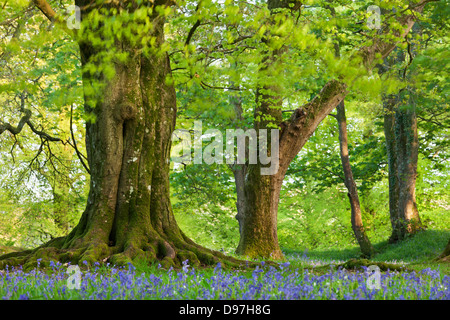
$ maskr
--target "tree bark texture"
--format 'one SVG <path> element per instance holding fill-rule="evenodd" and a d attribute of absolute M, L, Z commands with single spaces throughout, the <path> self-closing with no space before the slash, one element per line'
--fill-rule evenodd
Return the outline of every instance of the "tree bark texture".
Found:
<path fill-rule="evenodd" d="M 384 119 L 384 127 L 389 169 L 389 205 L 390 217 L 392 228 L 392 234 L 390 238 L 390 242 L 395 242 L 404 239 L 407 235 L 415 233 L 421 229 L 421 222 L 416 202 L 415 189 L 417 173 L 418 151 L 417 116 L 416 118 L 415 108 L 401 108 L 398 104 L 398 99 L 396 95 L 385 98 L 384 103 L 385 112 Z"/>
<path fill-rule="evenodd" d="M 86 123 L 86 146 L 91 175 L 87 205 L 78 225 L 65 237 L 55 239 L 36 249 L 2 256 L 0 260 L 0 266 L 21 264 L 26 268 L 36 267 L 38 258 L 42 259 L 41 266 L 50 260 L 71 261 L 71 263 L 105 261 L 120 265 L 136 261 L 150 262 L 158 260 L 165 266 L 179 265 L 187 259 L 191 265 L 214 264 L 220 261 L 227 265 L 237 266 L 244 262 L 201 247 L 185 236 L 178 226 L 172 211 L 169 190 L 169 164 L 172 133 L 175 127 L 176 113 L 176 95 L 173 85 L 168 85 L 165 79 L 171 75 L 168 54 L 146 54 L 126 41 L 117 41 L 117 48 L 131 56 L 126 62 L 114 61 L 115 76 L 108 80 L 102 75 L 83 73 L 83 84 L 85 88 L 99 81 L 102 85 L 95 106 L 89 104 L 93 97 L 85 91 L 85 108 L 87 113 L 93 115 L 96 121 Z M 79 43 L 83 68 L 104 49 L 95 47 L 91 43 L 83 41 Z M 164 19 L 154 11 L 152 18 L 154 28 L 152 32 L 158 47 L 164 42 Z M 75 3 L 81 8 L 89 3 L 80 0 Z"/>
<path fill-rule="evenodd" d="M 338 122 L 339 132 L 340 155 L 344 174 L 345 185 L 348 191 L 347 195 L 349 199 L 351 207 L 351 220 L 352 228 L 363 255 L 370 258 L 374 251 L 374 249 L 369 239 L 366 234 L 363 224 L 361 210 L 356 182 L 355 182 L 350 164 L 348 145 L 347 122 L 346 118 L 344 100 L 337 106 L 337 115 L 336 117 Z"/>
<path fill-rule="evenodd" d="M 283 180 L 289 165 L 321 122 L 344 98 L 346 94 L 346 84 L 336 80 L 330 80 L 311 102 L 295 110 L 290 120 L 280 123 L 279 148 L 279 168 L 276 174 L 269 176 L 262 176 L 260 172 L 261 164 L 249 165 L 245 182 L 245 196 L 246 202 L 241 227 L 240 241 L 236 253 L 251 257 L 270 257 L 274 259 L 281 259 L 282 255 L 277 236 L 277 215 L 279 198 Z M 276 84 L 260 87 L 256 95 L 257 105 L 255 116 L 267 115 L 272 118 L 271 123 L 281 119 L 281 99 Z M 375 66 L 378 54 L 383 59 L 387 57 L 397 45 L 397 41 L 386 41 L 381 37 L 375 39 L 371 46 L 361 48 L 359 52 L 365 67 L 370 70 Z M 410 31 L 416 20 L 414 14 L 406 14 L 397 19 L 405 27 L 400 31 L 394 29 L 394 34 L 401 38 L 405 37 Z M 290 8 L 298 11 L 301 7 L 297 2 L 290 7 L 291 0 L 268 0 L 268 9 Z M 267 69 L 278 60 L 276 51 L 263 62 Z M 267 128 L 267 124 L 262 121 L 255 121 L 254 126 L 256 130 Z M 414 11 L 421 12 L 428 1 L 423 1 L 414 7 Z M 390 32 L 390 28 L 386 27 L 383 32 Z"/>

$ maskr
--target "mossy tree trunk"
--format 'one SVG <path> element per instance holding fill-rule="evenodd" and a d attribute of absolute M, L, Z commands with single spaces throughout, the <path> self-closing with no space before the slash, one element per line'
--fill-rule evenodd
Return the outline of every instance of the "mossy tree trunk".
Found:
<path fill-rule="evenodd" d="M 261 164 L 249 164 L 245 181 L 245 197 L 246 203 L 241 228 L 240 241 L 236 253 L 252 257 L 262 256 L 277 259 L 282 257 L 277 236 L 277 215 L 279 198 L 283 180 L 289 165 L 324 118 L 346 97 L 346 83 L 334 80 L 330 80 L 322 89 L 316 97 L 302 107 L 296 109 L 289 120 L 280 123 L 279 148 L 279 168 L 276 174 L 264 176 L 260 174 Z M 261 86 L 257 92 L 257 107 L 255 113 L 256 117 L 268 116 L 272 124 L 281 118 L 281 97 L 275 81 L 271 85 Z M 368 70 L 373 68 L 379 56 L 384 60 L 395 48 L 398 42 L 392 41 L 387 42 L 383 37 L 375 38 L 372 45 L 360 49 L 359 54 L 362 58 L 363 64 Z M 400 30 L 391 30 L 388 25 L 382 31 L 387 33 L 391 32 L 401 38 L 405 37 L 410 31 L 415 22 L 415 16 L 410 13 L 398 17 L 398 22 L 405 27 Z M 268 9 L 275 10 L 281 8 L 297 11 L 301 9 L 301 2 L 293 0 L 268 0 Z M 277 60 L 277 55 L 283 48 L 278 51 L 274 51 L 264 63 L 266 77 L 270 78 L 270 69 Z M 255 121 L 254 126 L 256 130 L 268 128 L 267 124 L 262 121 Z M 414 7 L 414 11 L 421 12 L 428 1 L 423 1 Z"/>
<path fill-rule="evenodd" d="M 384 130 L 386 147 L 388 162 L 389 199 L 389 208 L 392 231 L 389 242 L 394 242 L 398 240 L 398 234 L 399 234 L 397 221 L 398 213 L 399 185 L 397 171 L 398 172 L 396 143 L 394 127 L 395 123 L 395 114 L 394 107 L 396 103 L 396 97 L 391 95 L 391 96 L 385 98 L 383 102 L 384 106 Z"/>
<path fill-rule="evenodd" d="M 258 257 L 267 257 L 273 259 L 282 259 L 283 255 L 279 246 L 277 234 L 277 218 L 280 187 L 276 175 L 262 175 L 261 170 L 263 166 L 260 161 L 261 153 L 256 163 L 250 163 L 246 165 L 245 175 L 243 187 L 243 196 L 244 202 L 241 203 L 241 214 L 239 214 L 240 238 L 236 253 L 253 258 Z M 254 129 L 258 138 L 261 129 L 267 130 L 267 154 L 270 155 L 271 145 L 271 124 L 281 123 L 282 119 L 281 108 L 282 100 L 279 94 L 280 88 L 276 85 L 269 85 L 265 83 L 258 85 L 256 92 L 256 107 L 254 111 Z M 272 72 L 277 69 L 279 56 L 283 53 L 284 48 L 266 52 L 260 70 L 261 78 L 270 77 Z M 287 8 L 288 0 L 268 0 L 268 9 L 273 10 L 281 8 Z M 263 43 L 267 43 L 267 39 L 263 39 Z M 262 142 L 257 139 L 258 145 Z"/>
<path fill-rule="evenodd" d="M 175 127 L 176 107 L 176 96 L 174 87 L 165 81 L 172 74 L 167 53 L 143 54 L 139 48 L 131 45 L 129 41 L 117 41 L 116 50 L 130 54 L 126 62 L 114 61 L 115 75 L 109 80 L 105 80 L 102 75 L 94 77 L 87 72 L 83 72 L 83 84 L 85 88 L 94 87 L 94 83 L 101 82 L 101 91 L 96 93 L 101 98 L 93 108 L 89 103 L 93 97 L 85 92 L 85 109 L 88 114 L 94 115 L 95 121 L 86 123 L 86 147 L 91 176 L 87 206 L 77 226 L 65 237 L 55 239 L 36 249 L 0 257 L 0 268 L 6 265 L 24 264 L 26 268 L 36 266 L 38 258 L 43 258 L 42 264 L 51 259 L 76 263 L 82 262 L 107 261 L 120 265 L 139 260 L 150 262 L 158 260 L 164 265 L 181 265 L 182 261 L 189 259 L 189 264 L 214 264 L 220 261 L 237 267 L 242 261 L 227 257 L 220 253 L 201 247 L 185 236 L 178 226 L 172 211 L 169 190 L 169 161 L 172 133 Z M 102 55 L 102 49 L 85 41 L 79 43 L 83 68 L 92 61 L 92 57 Z M 159 47 L 164 41 L 164 18 L 154 12 L 151 18 L 153 25 L 152 35 L 156 40 L 155 46 Z M 83 8 L 89 1 L 77 0 L 76 5 Z M 108 4 L 118 7 L 123 4 Z M 82 20 L 86 13 L 82 11 Z"/>
<path fill-rule="evenodd" d="M 412 234 L 418 231 L 422 228 L 421 221 L 416 202 L 416 196 L 415 192 L 416 184 L 419 146 L 418 142 L 417 119 L 414 103 L 411 107 L 398 109 L 396 113 L 396 123 L 395 127 L 397 154 L 399 191 L 398 218 L 400 225 L 398 229 L 400 233 L 398 237 L 400 239 L 404 238 L 407 234 Z"/>
<path fill-rule="evenodd" d="M 332 80 L 312 102 L 296 110 L 289 121 L 282 122 L 282 89 L 272 77 L 280 67 L 281 57 L 287 48 L 283 47 L 278 49 L 266 52 L 266 56 L 262 63 L 261 78 L 265 81 L 259 85 L 256 92 L 256 102 L 254 128 L 258 138 L 261 130 L 267 130 L 267 155 L 273 158 L 269 166 L 279 167 L 273 174 L 262 175 L 262 169 L 268 166 L 261 163 L 261 153 L 256 164 L 248 164 L 244 187 L 245 203 L 240 223 L 240 241 L 236 250 L 238 254 L 251 257 L 261 257 L 273 259 L 282 259 L 283 255 L 278 243 L 277 225 L 278 206 L 282 184 L 289 165 L 326 115 L 343 99 L 346 86 Z M 300 2 L 285 0 L 268 0 L 268 8 L 274 12 L 278 9 L 284 9 L 289 8 L 294 14 L 300 7 Z M 272 148 L 272 131 L 273 125 L 280 125 L 281 129 L 278 142 L 279 152 L 279 157 L 271 154 Z M 275 18 L 273 22 L 274 27 L 277 22 Z"/>
<path fill-rule="evenodd" d="M 252 257 L 263 257 L 275 259 L 279 259 L 283 257 L 277 238 L 277 222 L 278 206 L 282 184 L 288 167 L 324 118 L 344 99 L 346 92 L 346 85 L 336 81 L 330 81 L 311 102 L 294 111 L 290 119 L 281 123 L 279 137 L 279 150 L 278 169 L 274 175 L 261 175 L 261 168 L 266 167 L 260 163 L 256 164 L 249 164 L 245 184 L 245 208 L 239 245 L 236 253 Z M 266 87 L 263 92 L 270 92 L 270 96 L 259 91 L 259 100 L 257 112 L 268 115 L 273 119 L 281 120 L 281 108 L 275 108 L 281 103 L 281 99 L 274 94 L 276 89 Z M 256 130 L 269 127 L 269 121 L 255 121 Z"/>
<path fill-rule="evenodd" d="M 384 120 L 384 127 L 389 169 L 389 205 L 390 217 L 392 228 L 392 232 L 389 242 L 395 242 L 404 239 L 405 237 L 418 231 L 422 228 L 421 221 L 416 202 L 415 189 L 417 173 L 418 153 L 418 145 L 417 118 L 414 106 L 406 108 L 399 106 L 399 96 L 388 96 L 384 102 L 385 111 Z"/>
<path fill-rule="evenodd" d="M 350 164 L 348 145 L 347 123 L 346 118 L 344 100 L 337 106 L 337 116 L 336 114 L 339 130 L 339 134 L 340 154 L 344 175 L 344 179 L 345 185 L 348 191 L 347 195 L 349 199 L 351 207 L 351 222 L 353 231 L 362 253 L 365 257 L 371 257 L 374 251 L 374 249 L 369 239 L 366 234 L 363 223 L 361 210 L 356 182 L 355 182 Z"/>

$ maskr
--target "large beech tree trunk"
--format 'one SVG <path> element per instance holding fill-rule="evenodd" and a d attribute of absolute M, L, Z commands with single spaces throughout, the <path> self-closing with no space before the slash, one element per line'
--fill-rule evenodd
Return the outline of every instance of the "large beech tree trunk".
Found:
<path fill-rule="evenodd" d="M 276 84 L 260 87 L 256 94 L 257 106 L 254 116 L 261 116 L 268 115 L 271 119 L 271 123 L 279 121 L 281 129 L 279 137 L 279 168 L 276 174 L 264 176 L 260 172 L 261 164 L 252 164 L 248 166 L 245 182 L 245 206 L 241 224 L 240 242 L 236 251 L 240 254 L 251 257 L 266 257 L 276 259 L 282 258 L 277 236 L 277 215 L 279 198 L 283 180 L 289 165 L 321 122 L 344 98 L 346 94 L 346 84 L 335 80 L 330 80 L 311 102 L 295 110 L 289 121 L 281 122 L 281 98 Z M 373 38 L 373 45 L 361 48 L 359 52 L 364 65 L 367 69 L 372 69 L 378 58 L 385 59 L 397 45 L 396 41 L 386 42 L 383 37 Z M 390 30 L 389 26 L 383 29 L 383 32 L 391 32 L 401 38 L 405 37 L 410 31 L 415 22 L 415 16 L 410 13 L 399 17 L 398 21 L 405 27 L 401 30 Z M 301 2 L 288 0 L 268 0 L 268 9 L 289 8 L 294 11 L 301 9 Z M 264 62 L 266 75 L 270 75 L 271 65 L 277 62 L 277 55 L 283 48 L 273 52 Z M 255 121 L 254 126 L 256 130 L 269 128 L 264 121 Z M 428 1 L 424 0 L 413 8 L 416 12 L 421 12 Z"/>
<path fill-rule="evenodd" d="M 267 130 L 268 153 L 271 149 L 271 125 L 279 123 L 282 130 L 279 133 L 279 158 L 271 160 L 278 162 L 278 169 L 274 174 L 266 175 L 261 174 L 261 169 L 265 167 L 259 160 L 257 164 L 248 164 L 244 187 L 245 201 L 243 213 L 240 222 L 240 240 L 236 252 L 242 255 L 252 257 L 262 257 L 274 259 L 282 259 L 283 255 L 278 243 L 277 228 L 278 204 L 283 180 L 289 165 L 315 130 L 320 123 L 345 96 L 345 85 L 336 81 L 330 81 L 322 90 L 319 95 L 309 103 L 295 111 L 289 121 L 282 122 L 282 98 L 280 94 L 281 90 L 276 83 L 264 84 L 259 87 L 256 93 L 256 102 L 254 128 L 258 137 L 261 129 Z M 268 54 L 262 64 L 261 75 L 269 78 L 279 65 L 279 58 L 287 48 L 282 47 Z M 300 7 L 296 5 L 292 7 L 289 0 L 268 0 L 268 9 L 275 10 L 281 8 L 290 8 L 293 12 L 299 10 Z"/>
<path fill-rule="evenodd" d="M 348 148 L 348 141 L 347 126 L 344 101 L 342 101 L 337 108 L 337 113 L 336 117 L 338 122 L 339 132 L 340 154 L 344 175 L 345 185 L 348 191 L 348 196 L 351 207 L 351 220 L 352 228 L 363 255 L 369 257 L 374 253 L 374 249 L 364 229 L 357 187 L 353 175 L 350 163 Z"/>
<path fill-rule="evenodd" d="M 103 75 L 83 74 L 83 83 L 86 89 L 101 82 L 101 92 L 95 92 L 101 98 L 93 108 L 89 103 L 93 97 L 85 92 L 86 112 L 95 116 L 95 121 L 86 123 L 86 147 L 91 176 L 87 206 L 78 224 L 66 237 L 58 238 L 34 250 L 3 256 L 0 260 L 0 267 L 7 265 L 24 264 L 26 268 L 35 266 L 38 258 L 43 258 L 42 265 L 49 259 L 78 263 L 82 261 L 92 262 L 106 260 L 119 265 L 138 260 L 151 262 L 157 259 L 164 265 L 181 265 L 182 261 L 189 259 L 189 264 L 213 264 L 220 261 L 237 266 L 241 262 L 197 245 L 185 236 L 176 223 L 172 210 L 169 191 L 169 161 L 172 133 L 175 127 L 176 107 L 175 89 L 165 81 L 171 73 L 168 56 L 160 53 L 144 55 L 139 48 L 131 46 L 129 42 L 116 40 L 116 50 L 130 54 L 127 62 L 114 61 L 115 74 L 111 80 L 104 80 Z M 83 67 L 92 61 L 92 57 L 103 53 L 103 48 L 94 47 L 88 42 L 80 42 L 81 59 Z M 152 36 L 156 38 L 156 47 L 164 42 L 164 19 L 155 13 L 151 18 L 154 26 Z M 80 0 L 75 2 L 80 8 L 88 3 Z"/>
<path fill-rule="evenodd" d="M 345 85 L 336 81 L 330 81 L 311 102 L 296 110 L 288 121 L 282 122 L 279 137 L 279 169 L 274 175 L 261 175 L 262 164 L 249 164 L 245 184 L 245 207 L 239 243 L 237 253 L 251 257 L 266 257 L 280 260 L 283 256 L 277 239 L 277 216 L 280 193 L 284 177 L 290 164 L 320 123 L 344 98 L 346 92 Z M 281 109 L 273 107 L 274 103 L 280 103 L 275 96 L 263 96 L 258 110 L 279 119 L 281 118 Z M 267 128 L 267 124 L 263 122 L 255 122 L 256 129 Z"/>

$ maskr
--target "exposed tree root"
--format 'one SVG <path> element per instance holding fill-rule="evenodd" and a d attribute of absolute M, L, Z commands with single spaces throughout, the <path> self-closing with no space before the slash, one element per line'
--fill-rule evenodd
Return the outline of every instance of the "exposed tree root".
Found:
<path fill-rule="evenodd" d="M 394 264 L 392 264 L 384 262 L 378 262 L 372 261 L 365 259 L 352 259 L 340 265 L 338 265 L 346 269 L 360 269 L 363 267 L 376 266 L 380 268 L 380 271 L 388 271 L 386 270 L 395 271 L 408 271 L 410 270 L 406 267 Z"/>
<path fill-rule="evenodd" d="M 225 255 L 221 252 L 215 251 L 202 247 L 183 235 L 183 239 L 179 239 L 171 242 L 162 239 L 155 241 L 147 241 L 143 244 L 138 245 L 137 243 L 130 242 L 123 248 L 116 246 L 109 246 L 105 243 L 92 243 L 81 247 L 63 248 L 68 239 L 64 237 L 53 240 L 35 249 L 9 253 L 0 256 L 0 269 L 15 266 L 22 266 L 24 270 L 30 270 L 38 267 L 45 268 L 49 266 L 51 261 L 58 261 L 62 263 L 69 263 L 84 266 L 84 264 L 91 265 L 95 262 L 105 263 L 108 262 L 117 266 L 122 266 L 139 262 L 151 264 L 157 262 L 159 262 L 163 268 L 176 267 L 181 267 L 184 260 L 188 260 L 190 265 L 195 267 L 212 266 L 220 262 L 225 268 L 238 268 L 255 267 L 258 263 L 238 259 Z"/>

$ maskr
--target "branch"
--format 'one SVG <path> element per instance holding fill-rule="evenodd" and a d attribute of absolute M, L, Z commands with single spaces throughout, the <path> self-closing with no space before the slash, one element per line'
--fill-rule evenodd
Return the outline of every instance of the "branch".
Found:
<path fill-rule="evenodd" d="M 200 20 L 197 20 L 195 24 L 192 27 L 189 32 L 185 42 L 185 46 L 189 45 L 190 42 L 193 35 L 198 27 L 200 26 L 201 22 Z"/>
<path fill-rule="evenodd" d="M 34 6 L 30 4 L 27 8 L 10 18 L 0 22 L 0 25 L 7 25 L 19 18 L 23 18 L 23 16 L 29 13 L 34 7 Z M 5 4 L 6 6 L 6 3 Z"/>
<path fill-rule="evenodd" d="M 32 0 L 36 7 L 53 23 L 54 23 L 58 25 L 66 32 L 71 36 L 75 36 L 75 32 L 71 29 L 68 28 L 65 18 L 62 16 L 57 14 L 52 8 L 46 0 Z"/>
<path fill-rule="evenodd" d="M 223 87 L 213 86 L 209 85 L 202 81 L 201 80 L 200 85 L 201 85 L 203 89 L 208 88 L 212 89 L 227 90 L 242 91 L 242 89 L 241 88 L 231 87 Z"/>
<path fill-rule="evenodd" d="M 22 130 L 25 124 L 30 120 L 31 116 L 31 111 L 26 109 L 24 111 L 25 115 L 21 118 L 17 127 L 15 127 L 11 125 L 8 123 L 0 123 L 0 136 L 4 131 L 8 130 L 11 134 L 15 135 L 19 134 Z"/>
<path fill-rule="evenodd" d="M 280 156 L 280 167 L 279 171 L 281 176 L 284 176 L 291 162 L 314 132 L 323 119 L 344 99 L 347 92 L 345 84 L 336 80 L 330 80 L 310 102 L 295 110 L 291 117 L 285 124 L 280 136 L 279 152 Z"/>
<path fill-rule="evenodd" d="M 67 142 L 59 138 L 50 136 L 50 135 L 42 131 L 36 129 L 32 123 L 30 122 L 32 121 L 27 121 L 28 126 L 29 126 L 33 133 L 37 134 L 38 135 L 42 138 L 43 138 L 47 141 L 58 142 L 62 142 L 64 146 Z"/>
<path fill-rule="evenodd" d="M 79 150 L 77 147 L 77 146 L 73 131 L 73 105 L 72 103 L 71 108 L 70 123 L 70 127 L 71 135 L 73 143 L 73 148 L 74 148 L 81 163 L 87 172 L 90 174 L 90 170 L 88 166 L 86 164 L 83 159 L 83 157 L 87 159 Z"/>
<path fill-rule="evenodd" d="M 56 13 L 51 7 L 46 0 L 33 0 L 33 2 L 40 11 L 52 22 L 53 22 L 57 19 L 57 15 Z"/>
<path fill-rule="evenodd" d="M 37 129 L 31 121 L 31 117 L 32 113 L 30 110 L 22 108 L 21 111 L 26 114 L 20 119 L 19 124 L 15 127 L 8 123 L 0 123 L 0 136 L 3 132 L 8 131 L 15 136 L 16 135 L 20 134 L 26 124 L 29 126 L 33 133 L 37 135 L 45 141 L 60 142 L 64 145 L 68 142 L 56 137 L 51 136 L 43 131 Z"/>
<path fill-rule="evenodd" d="M 199 18 L 192 27 L 189 32 L 185 42 L 185 46 L 189 45 L 190 42 L 194 34 L 197 29 L 201 24 L 201 20 Z M 200 0 L 196 7 L 195 12 L 196 13 L 199 11 L 202 1 L 203 0 Z"/>
<path fill-rule="evenodd" d="M 419 13 L 423 11 L 425 5 L 430 2 L 435 2 L 439 0 L 422 0 L 422 1 L 413 6 L 407 8 L 403 11 L 410 10 L 415 10 L 409 15 L 404 15 L 399 18 L 398 22 L 405 27 L 401 32 L 397 31 L 392 32 L 394 35 L 399 38 L 397 41 L 390 42 L 386 42 L 379 37 L 375 38 L 372 45 L 367 47 L 363 47 L 360 51 L 363 58 L 363 62 L 367 69 L 371 70 L 374 66 L 374 62 L 377 54 L 379 54 L 381 59 L 385 59 L 396 47 L 398 43 L 402 41 L 408 34 L 412 28 L 415 22 L 416 18 L 414 12 Z M 387 34 L 392 31 L 389 27 L 385 29 L 383 34 Z"/>
<path fill-rule="evenodd" d="M 344 177 L 339 174 L 336 173 L 330 170 L 325 167 L 319 167 L 319 168 L 327 171 L 333 175 L 337 176 L 339 178 L 345 183 L 345 181 Z"/>

